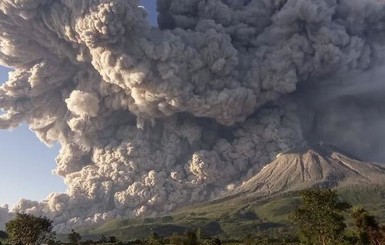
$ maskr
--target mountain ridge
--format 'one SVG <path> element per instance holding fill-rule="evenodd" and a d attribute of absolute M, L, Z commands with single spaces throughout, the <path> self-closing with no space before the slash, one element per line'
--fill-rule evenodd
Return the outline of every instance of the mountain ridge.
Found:
<path fill-rule="evenodd" d="M 234 190 L 230 195 L 234 195 L 238 193 L 245 195 L 257 197 L 267 197 L 276 194 L 315 187 L 333 188 L 354 185 L 381 184 L 385 184 L 385 168 L 379 165 L 373 163 L 360 161 L 345 153 L 341 153 L 341 151 L 334 146 L 322 143 L 312 144 L 305 143 L 286 152 L 278 154 L 275 160 L 263 167 L 261 171 Z"/>

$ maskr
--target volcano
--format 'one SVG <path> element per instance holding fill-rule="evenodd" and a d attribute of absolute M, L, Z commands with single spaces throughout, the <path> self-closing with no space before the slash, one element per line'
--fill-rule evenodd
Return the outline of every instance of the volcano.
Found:
<path fill-rule="evenodd" d="M 284 153 L 278 154 L 275 160 L 268 164 L 257 174 L 244 183 L 234 191 L 239 194 L 240 193 L 257 197 L 264 197 L 287 192 L 300 190 L 313 187 L 326 188 L 331 188 L 355 186 L 385 184 L 385 168 L 378 164 L 362 161 L 348 154 L 344 153 L 332 145 L 321 143 L 316 144 L 304 144 Z"/>

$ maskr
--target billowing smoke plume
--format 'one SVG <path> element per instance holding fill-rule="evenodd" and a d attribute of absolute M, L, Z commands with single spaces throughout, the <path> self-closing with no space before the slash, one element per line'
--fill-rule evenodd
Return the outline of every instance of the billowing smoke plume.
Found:
<path fill-rule="evenodd" d="M 0 118 L 0 128 L 13 128 L 26 121 L 41 140 L 48 144 L 59 142 L 62 147 L 57 160 L 56 173 L 64 178 L 68 188 L 66 193 L 52 193 L 45 202 L 21 201 L 15 211 L 28 212 L 39 215 L 47 215 L 54 220 L 58 231 L 123 216 L 154 215 L 171 210 L 183 204 L 209 200 L 235 187 L 257 172 L 278 153 L 286 150 L 303 140 L 301 122 L 311 122 L 300 117 L 302 108 L 292 94 L 300 83 L 309 90 L 324 81 L 339 84 L 341 80 L 333 78 L 337 75 L 344 76 L 353 72 L 359 73 L 379 64 L 383 56 L 385 25 L 385 1 L 378 0 L 158 0 L 159 28 L 151 27 L 146 19 L 146 13 L 136 0 L 61 0 L 57 1 L 35 0 L 2 0 L 0 4 L 0 60 L 4 64 L 15 68 L 6 84 L 0 88 L 0 106 L 5 112 Z"/>

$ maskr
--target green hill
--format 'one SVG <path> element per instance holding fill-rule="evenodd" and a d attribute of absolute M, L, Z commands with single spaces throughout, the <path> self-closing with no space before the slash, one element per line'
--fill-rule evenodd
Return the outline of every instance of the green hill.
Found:
<path fill-rule="evenodd" d="M 114 236 L 121 240 L 131 240 L 148 237 L 151 232 L 155 232 L 162 236 L 169 236 L 175 233 L 183 233 L 189 230 L 197 230 L 199 227 L 205 234 L 222 238 L 244 238 L 248 235 L 258 233 L 273 236 L 279 234 L 293 234 L 294 228 L 289 221 L 289 216 L 291 212 L 299 206 L 300 202 L 297 191 L 260 200 L 251 200 L 247 202 L 243 199 L 235 198 L 228 200 L 217 201 L 185 208 L 166 216 L 155 218 L 113 220 L 95 228 L 81 230 L 83 235 L 91 236 L 95 236 L 103 234 L 107 236 Z M 337 189 L 341 199 L 355 205 L 363 206 L 375 215 L 379 221 L 385 223 L 385 186 L 371 185 L 358 187 L 341 188 Z"/>

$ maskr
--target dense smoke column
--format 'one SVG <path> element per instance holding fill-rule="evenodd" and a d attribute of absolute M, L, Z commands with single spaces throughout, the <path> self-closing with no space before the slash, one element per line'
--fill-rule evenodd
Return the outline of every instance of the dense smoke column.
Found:
<path fill-rule="evenodd" d="M 15 68 L 6 84 L 0 88 L 0 106 L 5 112 L 0 118 L 0 128 L 16 127 L 23 122 L 27 122 L 40 139 L 48 144 L 58 141 L 62 146 L 57 162 L 56 173 L 64 178 L 69 187 L 66 193 L 52 193 L 45 202 L 21 201 L 15 211 L 47 215 L 55 220 L 56 227 L 60 230 L 123 216 L 154 215 L 171 210 L 179 205 L 211 199 L 238 185 L 258 171 L 278 153 L 286 150 L 302 140 L 297 107 L 286 95 L 295 91 L 298 82 L 319 81 L 336 73 L 365 70 L 374 65 L 381 59 L 383 43 L 385 3 L 380 1 L 289 0 L 285 1 L 175 0 L 158 0 L 159 28 L 151 28 L 146 20 L 146 13 L 135 0 L 66 0 L 56 1 L 34 0 L 5 0 L 0 3 L 0 59 L 2 63 Z"/>
<path fill-rule="evenodd" d="M 322 141 L 337 147 L 342 151 L 358 159 L 365 161 L 371 161 L 382 163 L 385 161 L 385 155 L 383 150 L 385 146 L 385 127 L 385 110 L 382 105 L 385 103 L 384 95 L 385 89 L 384 76 L 385 78 L 385 68 L 380 66 L 362 73 L 352 73 L 347 76 L 342 77 L 336 77 L 325 82 L 318 83 L 319 87 L 312 84 L 307 84 L 301 85 L 294 95 L 298 101 L 302 129 L 304 137 L 311 142 L 318 142 Z M 333 85 L 332 82 L 340 79 L 341 82 Z"/>

